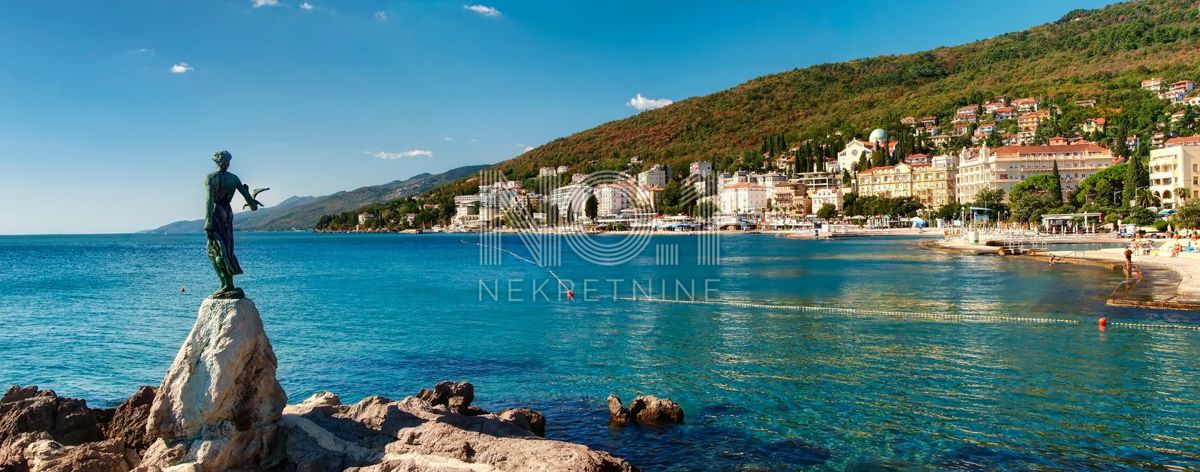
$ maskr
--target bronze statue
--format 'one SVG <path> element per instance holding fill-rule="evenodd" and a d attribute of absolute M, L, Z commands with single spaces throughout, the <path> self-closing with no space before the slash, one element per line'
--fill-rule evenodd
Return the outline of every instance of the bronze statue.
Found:
<path fill-rule="evenodd" d="M 268 189 L 256 189 L 251 193 L 248 186 L 242 183 L 237 176 L 227 171 L 232 157 L 228 151 L 221 151 L 214 154 L 212 158 L 219 170 L 209 174 L 205 182 L 208 194 L 206 209 L 205 230 L 207 237 L 207 252 L 221 283 L 221 288 L 209 297 L 221 299 L 237 299 L 244 298 L 244 292 L 233 285 L 233 276 L 243 274 L 242 270 L 234 252 L 233 227 L 233 212 L 230 204 L 235 192 L 240 192 L 251 211 L 256 211 L 262 204 L 256 200 L 258 194 Z"/>

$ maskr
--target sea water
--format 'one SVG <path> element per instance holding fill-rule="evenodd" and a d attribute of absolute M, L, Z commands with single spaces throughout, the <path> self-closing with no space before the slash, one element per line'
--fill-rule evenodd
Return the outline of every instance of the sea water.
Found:
<path fill-rule="evenodd" d="M 696 236 L 653 236 L 631 260 L 603 260 L 560 241 L 558 258 L 516 236 L 500 237 L 498 245 L 526 259 L 548 261 L 545 268 L 506 253 L 485 257 L 476 235 L 335 235 L 283 233 L 238 235 L 237 250 L 246 274 L 237 281 L 258 304 L 279 360 L 279 378 L 293 402 L 324 389 L 350 402 L 372 394 L 398 399 L 445 379 L 471 381 L 483 409 L 526 406 L 546 413 L 547 437 L 583 443 L 622 456 L 645 470 L 948 468 L 975 469 L 1200 467 L 1200 330 L 1096 329 L 1095 318 L 1196 326 L 1193 313 L 1110 309 L 1103 302 L 1120 280 L 1120 272 L 1012 258 L 954 255 L 924 250 L 912 238 L 864 238 L 833 241 L 786 240 L 764 235 L 721 236 L 718 255 L 698 250 Z M 203 297 L 217 288 L 200 235 L 13 236 L 0 238 L 0 384 L 35 384 L 100 406 L 117 404 L 142 385 L 157 385 L 187 332 Z M 669 427 L 608 427 L 605 399 L 612 392 L 628 401 L 640 393 L 671 397 L 686 410 L 686 424 Z M 744 301 L 754 305 L 834 307 L 947 315 L 961 314 L 1079 321 L 1074 324 L 922 318 L 816 309 L 804 311 L 725 304 L 659 303 L 631 300 L 648 296 L 676 301 Z M 568 301 L 559 279 L 572 288 L 576 299 Z M 596 242 L 617 244 L 619 236 L 599 236 Z"/>

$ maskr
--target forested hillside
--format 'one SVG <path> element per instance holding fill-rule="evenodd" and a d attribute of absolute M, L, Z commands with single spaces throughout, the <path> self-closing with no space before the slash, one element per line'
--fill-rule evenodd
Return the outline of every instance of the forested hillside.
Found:
<path fill-rule="evenodd" d="M 765 137 L 783 134 L 790 143 L 822 136 L 838 129 L 861 136 L 874 127 L 893 127 L 903 116 L 937 115 L 946 123 L 956 107 L 976 103 L 998 95 L 1052 99 L 1093 98 L 1110 112 L 1143 98 L 1138 82 L 1151 76 L 1197 79 L 1200 74 L 1200 17 L 1194 0 L 1150 0 L 1119 4 L 1097 10 L 1069 12 L 1056 22 L 969 44 L 907 55 L 885 56 L 840 63 L 818 65 L 754 79 L 732 89 L 690 99 L 552 141 L 498 166 L 521 178 L 533 174 L 540 166 L 575 165 L 592 161 L 600 168 L 622 167 L 631 155 L 678 166 L 690 161 L 759 151 Z M 1124 126 L 1139 132 L 1155 117 L 1137 115 L 1136 110 L 1117 117 L 1115 129 Z"/>
<path fill-rule="evenodd" d="M 976 42 L 911 54 L 875 57 L 841 63 L 823 64 L 756 78 L 731 89 L 688 99 L 552 141 L 495 166 L 512 179 L 523 180 L 535 176 L 539 167 L 566 165 L 575 173 L 604 169 L 636 171 L 650 164 L 668 164 L 678 176 L 690 160 L 713 160 L 718 170 L 759 167 L 764 151 L 781 151 L 795 146 L 830 158 L 850 136 L 863 137 L 876 126 L 902 132 L 901 117 L 934 115 L 946 124 L 957 107 L 983 103 L 993 97 L 1033 97 L 1063 110 L 1047 128 L 1066 130 L 1085 118 L 1104 117 L 1109 122 L 1105 131 L 1089 138 L 1123 152 L 1124 137 L 1137 134 L 1144 142 L 1167 121 L 1170 104 L 1139 88 L 1143 78 L 1162 77 L 1166 83 L 1179 79 L 1200 79 L 1200 13 L 1194 0 L 1147 0 L 1117 4 L 1100 9 L 1069 11 L 1058 21 Z M 425 201 L 447 206 L 452 195 L 474 192 L 474 182 L 465 180 L 428 192 Z M 1189 121 L 1172 130 L 1181 135 L 1195 134 L 1196 113 L 1191 112 Z M 1072 108 L 1076 99 L 1095 99 L 1098 106 L 1086 109 Z M 632 156 L 642 157 L 643 164 L 629 168 Z M 909 34 L 929 34 L 914 28 Z"/>

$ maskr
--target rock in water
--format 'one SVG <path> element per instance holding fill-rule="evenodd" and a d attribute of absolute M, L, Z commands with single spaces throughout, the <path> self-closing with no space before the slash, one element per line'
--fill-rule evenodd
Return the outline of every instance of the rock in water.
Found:
<path fill-rule="evenodd" d="M 654 396 L 638 396 L 630 404 L 629 408 L 624 407 L 619 397 L 615 395 L 610 395 L 607 400 L 610 417 L 610 423 L 616 425 L 624 425 L 632 423 L 648 425 L 658 425 L 680 423 L 684 422 L 684 413 L 681 407 L 673 401 L 665 398 L 661 399 Z"/>
<path fill-rule="evenodd" d="M 187 464 L 194 470 L 259 469 L 269 465 L 271 447 L 287 397 L 276 379 L 277 361 L 253 300 L 243 298 L 235 300 L 206 299 L 201 306 L 198 318 L 158 390 L 150 409 L 146 436 L 159 439 L 146 452 L 142 467 L 164 467 Z"/>

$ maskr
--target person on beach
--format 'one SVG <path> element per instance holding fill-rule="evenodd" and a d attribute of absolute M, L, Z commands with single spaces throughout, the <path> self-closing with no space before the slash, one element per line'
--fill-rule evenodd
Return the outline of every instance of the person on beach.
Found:
<path fill-rule="evenodd" d="M 1125 261 L 1125 271 L 1127 279 L 1132 278 L 1133 270 L 1132 257 L 1133 253 L 1133 249 L 1130 247 L 1126 247 L 1124 251 Z"/>

